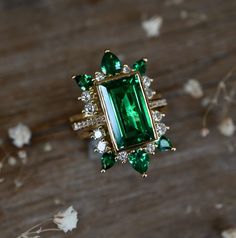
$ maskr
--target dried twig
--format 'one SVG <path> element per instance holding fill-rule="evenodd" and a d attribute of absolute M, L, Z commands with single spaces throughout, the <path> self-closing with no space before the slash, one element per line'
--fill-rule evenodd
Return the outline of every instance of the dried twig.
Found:
<path fill-rule="evenodd" d="M 232 105 L 236 105 L 236 102 L 234 98 L 236 90 L 236 83 L 234 83 L 234 84 L 229 92 L 226 87 L 226 82 L 231 78 L 233 74 L 236 69 L 236 67 L 233 67 L 226 75 L 218 84 L 215 92 L 208 105 L 203 117 L 202 122 L 202 136 L 207 136 L 209 132 L 208 126 L 207 125 L 207 121 L 209 114 L 218 104 L 219 98 L 222 93 L 223 95 L 223 100 L 225 101 L 224 112 L 225 115 L 228 114 L 229 107 L 232 103 Z"/>

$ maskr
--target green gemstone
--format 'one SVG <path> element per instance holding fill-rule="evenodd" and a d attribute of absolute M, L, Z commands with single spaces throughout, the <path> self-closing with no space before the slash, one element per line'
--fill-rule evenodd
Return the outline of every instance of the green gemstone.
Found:
<path fill-rule="evenodd" d="M 74 77 L 74 79 L 78 85 L 81 89 L 82 90 L 84 91 L 87 90 L 93 85 L 92 76 L 87 74 L 81 74 L 83 75 L 78 75 Z"/>
<path fill-rule="evenodd" d="M 129 162 L 135 170 L 142 174 L 146 173 L 148 169 L 150 161 L 149 160 L 149 155 L 143 150 L 137 150 L 129 155 Z"/>
<path fill-rule="evenodd" d="M 156 142 L 157 146 L 157 148 L 161 151 L 168 151 L 172 149 L 172 144 L 170 140 L 166 137 L 165 136 L 161 136 L 159 140 Z"/>
<path fill-rule="evenodd" d="M 133 69 L 140 72 L 141 75 L 144 75 L 146 71 L 146 64 L 147 60 L 146 59 L 143 59 L 136 61 L 134 65 L 133 64 Z"/>
<path fill-rule="evenodd" d="M 116 162 L 114 153 L 104 153 L 102 156 L 101 161 L 102 169 L 105 170 L 106 170 L 112 167 Z"/>
<path fill-rule="evenodd" d="M 99 96 L 108 121 L 109 121 L 108 127 L 111 137 L 114 141 L 116 150 L 121 150 L 130 148 L 139 145 L 143 144 L 147 142 L 155 140 L 154 129 L 152 123 L 150 112 L 145 97 L 142 87 L 141 80 L 139 74 L 135 73 L 129 76 L 122 76 L 115 80 L 110 80 L 105 82 L 101 82 L 98 86 Z"/>
<path fill-rule="evenodd" d="M 109 51 L 106 51 L 102 59 L 101 65 L 101 69 L 104 74 L 109 75 L 115 75 L 115 74 L 120 72 L 122 68 L 122 65 L 118 57 L 114 54 Z"/>

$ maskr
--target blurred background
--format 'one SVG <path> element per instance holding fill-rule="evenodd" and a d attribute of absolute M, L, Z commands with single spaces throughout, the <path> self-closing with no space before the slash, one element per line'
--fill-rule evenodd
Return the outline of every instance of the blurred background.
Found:
<path fill-rule="evenodd" d="M 222 231 L 236 227 L 236 174 L 235 105 L 236 75 L 234 69 L 236 65 L 236 0 L 123 0 L 119 1 L 97 0 L 78 1 L 74 0 L 0 0 L 0 7 L 0 160 L 0 238 L 16 237 L 31 227 L 47 220 L 60 210 L 72 205 L 78 212 L 79 221 L 77 229 L 66 234 L 62 232 L 45 232 L 39 237 L 113 237 L 177 238 L 222 237 Z M 89 150 L 88 141 L 82 141 L 71 129 L 68 118 L 82 110 L 82 104 L 76 99 L 80 94 L 79 88 L 71 78 L 73 74 L 86 73 L 92 74 L 99 69 L 100 62 L 105 49 L 110 49 L 125 63 L 131 65 L 137 60 L 143 57 L 148 57 L 148 75 L 154 79 L 153 88 L 159 92 L 167 99 L 169 104 L 164 121 L 171 129 L 168 134 L 178 151 L 157 154 L 157 159 L 153 158 L 147 179 L 143 179 L 129 166 L 118 165 L 101 175 L 99 160 L 88 159 Z M 30 142 L 26 146 L 23 142 Z"/>

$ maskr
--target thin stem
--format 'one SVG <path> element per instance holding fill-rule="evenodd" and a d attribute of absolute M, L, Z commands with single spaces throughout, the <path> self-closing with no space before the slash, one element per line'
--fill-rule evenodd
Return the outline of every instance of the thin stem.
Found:
<path fill-rule="evenodd" d="M 215 92 L 205 112 L 203 116 L 202 122 L 202 126 L 203 128 L 207 128 L 207 119 L 209 114 L 214 108 L 217 105 L 219 97 L 222 91 L 224 94 L 224 98 L 229 98 L 230 100 L 227 101 L 227 104 L 232 102 L 230 101 L 232 100 L 234 103 L 233 97 L 235 92 L 231 94 L 233 95 L 231 97 L 230 94 L 228 94 L 225 83 L 232 75 L 236 68 L 236 67 L 233 67 L 220 82 L 219 82 Z"/>

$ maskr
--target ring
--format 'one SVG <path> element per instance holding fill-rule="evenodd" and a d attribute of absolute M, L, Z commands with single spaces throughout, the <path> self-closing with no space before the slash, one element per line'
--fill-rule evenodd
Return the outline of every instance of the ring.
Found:
<path fill-rule="evenodd" d="M 118 162 L 124 163 L 128 162 L 132 167 L 144 177 L 146 177 L 150 162 L 150 155 L 154 155 L 157 151 L 164 151 L 175 150 L 171 142 L 165 135 L 169 127 L 162 122 L 164 116 L 163 109 L 167 104 L 166 100 L 162 98 L 151 89 L 151 83 L 154 81 L 146 75 L 146 71 L 147 59 L 144 58 L 135 62 L 132 67 L 122 64 L 118 57 L 109 50 L 106 50 L 101 61 L 101 70 L 95 73 L 94 77 L 88 74 L 77 75 L 72 77 L 80 88 L 82 92 L 78 99 L 84 102 L 84 108 L 81 113 L 70 118 L 73 130 L 81 132 L 81 137 L 86 138 L 91 138 L 96 141 L 96 147 L 94 151 L 101 154 L 101 173 L 112 167 Z"/>

